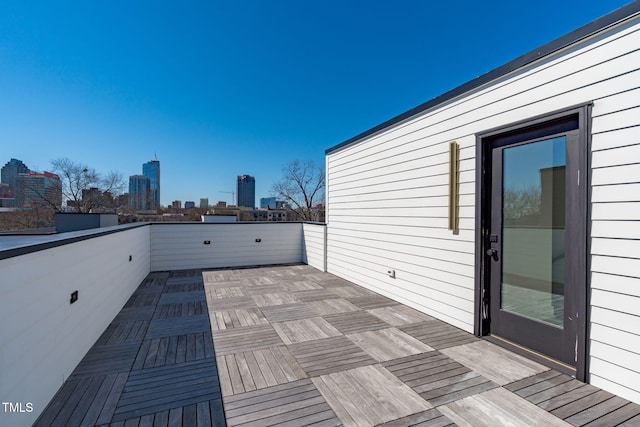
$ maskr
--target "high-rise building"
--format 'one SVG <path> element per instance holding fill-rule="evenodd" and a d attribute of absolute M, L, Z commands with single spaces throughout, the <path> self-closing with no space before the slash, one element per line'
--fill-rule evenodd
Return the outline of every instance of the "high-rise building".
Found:
<path fill-rule="evenodd" d="M 160 163 L 155 157 L 155 159 L 143 164 L 143 175 L 149 178 L 150 182 L 150 204 L 148 209 L 155 209 L 160 207 Z"/>
<path fill-rule="evenodd" d="M 278 201 L 276 197 L 269 197 L 265 198 L 261 198 L 260 201 L 260 208 L 263 209 L 267 208 L 272 209 L 278 209 L 282 207 L 282 206 L 286 203 L 280 200 L 279 199 Z"/>
<path fill-rule="evenodd" d="M 0 182 L 4 183 L 9 185 L 9 194 L 5 197 L 15 197 L 16 191 L 16 180 L 19 174 L 29 174 L 30 171 L 28 167 L 20 160 L 13 158 L 3 166 L 0 173 Z"/>
<path fill-rule="evenodd" d="M 41 206 L 46 206 L 60 208 L 62 204 L 62 192 L 60 179 L 58 175 L 48 172 L 40 173 L 32 172 L 18 174 L 15 179 L 15 190 L 16 206 L 20 207 Z"/>
<path fill-rule="evenodd" d="M 200 205 L 199 205 L 201 209 L 207 209 L 209 206 L 208 198 L 200 198 Z"/>
<path fill-rule="evenodd" d="M 185 201 L 184 206 L 185 209 L 190 209 L 195 208 L 195 202 L 193 201 Z"/>
<path fill-rule="evenodd" d="M 255 177 L 247 175 L 243 175 L 241 176 L 237 176 L 237 205 L 240 206 L 255 208 Z"/>
<path fill-rule="evenodd" d="M 150 209 L 150 180 L 147 176 L 141 175 L 134 175 L 129 177 L 129 206 L 131 209 L 142 210 L 146 210 Z"/>

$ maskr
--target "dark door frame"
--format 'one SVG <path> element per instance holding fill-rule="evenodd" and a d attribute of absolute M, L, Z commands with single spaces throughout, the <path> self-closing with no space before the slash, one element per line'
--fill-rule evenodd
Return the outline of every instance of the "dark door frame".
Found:
<path fill-rule="evenodd" d="M 562 131 L 568 119 L 576 120 L 580 140 L 584 147 L 577 160 L 580 171 L 580 186 L 568 202 L 574 204 L 573 210 L 580 213 L 577 220 L 583 222 L 583 235 L 577 236 L 575 244 L 579 245 L 582 256 L 572 262 L 574 266 L 570 273 L 578 283 L 584 283 L 584 292 L 580 292 L 576 300 L 577 307 L 575 315 L 578 319 L 576 343 L 576 367 L 569 372 L 579 380 L 586 381 L 588 370 L 588 330 L 590 279 L 589 270 L 590 256 L 590 178 L 589 159 L 591 148 L 591 111 L 592 103 L 586 103 L 485 131 L 476 135 L 476 200 L 475 249 L 475 301 L 476 313 L 474 321 L 474 331 L 477 336 L 490 338 L 491 331 L 489 310 L 490 292 L 490 270 L 486 253 L 489 248 L 489 232 L 491 224 L 491 164 L 492 142 L 497 139 L 519 141 L 540 133 L 540 129 L 547 129 L 550 134 Z M 545 364 L 567 372 L 567 366 L 513 344 L 499 340 L 495 340 L 500 344 L 533 358 Z"/>

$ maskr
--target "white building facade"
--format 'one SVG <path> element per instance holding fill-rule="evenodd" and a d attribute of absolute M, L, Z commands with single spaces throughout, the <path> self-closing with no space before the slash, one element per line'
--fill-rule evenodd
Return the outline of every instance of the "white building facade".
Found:
<path fill-rule="evenodd" d="M 399 301 L 464 330 L 516 349 L 599 387 L 640 403 L 640 2 L 636 1 L 462 86 L 326 151 L 327 183 L 327 271 Z"/>

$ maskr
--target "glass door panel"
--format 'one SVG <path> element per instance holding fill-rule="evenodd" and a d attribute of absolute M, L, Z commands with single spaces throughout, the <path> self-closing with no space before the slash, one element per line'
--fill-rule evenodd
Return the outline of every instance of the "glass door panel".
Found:
<path fill-rule="evenodd" d="M 564 311 L 565 213 L 566 187 L 566 137 L 560 137 L 504 148 L 502 154 L 502 270 L 500 305 L 502 309 L 512 313 L 563 328 Z"/>

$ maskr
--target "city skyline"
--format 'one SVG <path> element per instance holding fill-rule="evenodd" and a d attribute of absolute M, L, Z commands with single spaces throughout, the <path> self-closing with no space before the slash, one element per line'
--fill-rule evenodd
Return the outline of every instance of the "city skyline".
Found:
<path fill-rule="evenodd" d="M 248 173 L 256 177 L 256 198 L 269 197 L 271 185 L 282 177 L 281 167 L 294 159 L 324 162 L 324 150 L 335 145 L 505 63 L 624 4 L 629 1 L 589 2 L 543 0 L 534 4 L 496 1 L 490 3 L 372 2 L 364 9 L 360 4 L 345 2 L 304 3 L 285 1 L 274 4 L 255 1 L 225 3 L 197 1 L 182 5 L 117 2 L 103 8 L 88 2 L 62 8 L 54 3 L 29 4 L 11 0 L 4 2 L 0 22 L 0 93 L 0 144 L 7 156 L 19 158 L 35 170 L 49 170 L 52 158 L 67 157 L 104 173 L 114 170 L 126 177 L 138 172 L 140 163 L 156 156 L 163 162 L 161 203 L 164 207 L 176 199 L 189 200 L 231 201 L 237 175 Z"/>

